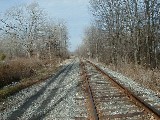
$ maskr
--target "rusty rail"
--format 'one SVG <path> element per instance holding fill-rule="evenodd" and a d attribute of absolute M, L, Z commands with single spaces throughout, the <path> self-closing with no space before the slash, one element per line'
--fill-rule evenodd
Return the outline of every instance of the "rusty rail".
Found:
<path fill-rule="evenodd" d="M 96 108 L 92 93 L 91 88 L 89 84 L 88 76 L 86 72 L 85 65 L 82 61 L 81 59 L 80 61 L 80 65 L 82 73 L 83 79 L 84 80 L 86 84 L 85 85 L 85 92 L 86 90 L 88 97 L 88 102 L 89 106 L 88 110 L 89 108 L 90 118 L 92 120 L 99 120 L 99 117 L 97 112 L 97 108 Z"/>
<path fill-rule="evenodd" d="M 105 72 L 96 65 L 90 61 L 88 60 L 86 61 L 96 68 L 96 70 L 100 72 L 103 76 L 110 80 L 113 84 L 123 91 L 124 91 L 124 92 L 128 97 L 134 101 L 135 101 L 136 104 L 142 107 L 143 107 L 143 108 L 146 112 L 151 113 L 154 117 L 154 118 L 159 120 L 160 118 L 160 111 L 156 109 L 152 106 L 139 97 L 137 96 L 132 92 L 125 87 L 123 86 L 115 80 L 112 78 Z"/>

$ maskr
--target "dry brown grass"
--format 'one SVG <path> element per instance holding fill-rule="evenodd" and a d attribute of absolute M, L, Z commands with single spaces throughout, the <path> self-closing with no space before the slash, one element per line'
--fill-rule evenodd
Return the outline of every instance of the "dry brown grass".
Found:
<path fill-rule="evenodd" d="M 18 83 L 14 85 L 8 86 L 0 89 L 0 100 L 19 91 L 36 83 L 38 83 L 45 80 L 51 76 L 55 71 L 58 67 L 56 67 L 57 62 L 56 61 L 56 60 L 51 61 L 47 60 L 39 61 L 41 60 L 33 59 L 17 59 L 15 60 L 14 60 L 1 64 L 0 71 L 1 69 L 0 78 L 1 86 L 7 85 L 13 82 L 17 81 Z"/>
<path fill-rule="evenodd" d="M 53 61 L 47 60 L 43 60 L 43 61 L 38 59 L 32 58 L 33 59 L 19 58 L 18 59 L 10 60 L 11 61 L 1 62 L 0 65 L 0 88 L 2 88 L 4 86 L 8 85 L 12 83 L 21 81 L 22 79 L 27 78 L 34 76 L 36 76 L 39 72 L 40 71 L 45 69 L 45 68 L 49 69 L 51 67 L 55 67 L 57 63 L 56 60 L 51 60 Z"/>
<path fill-rule="evenodd" d="M 2 87 L 12 83 L 13 82 L 18 82 L 22 79 L 30 77 L 36 74 L 36 71 L 42 67 L 43 65 L 44 64 L 40 61 L 36 59 L 28 59 L 21 58 L 17 59 L 0 63 L 0 87 Z"/>
<path fill-rule="evenodd" d="M 147 69 L 139 65 L 127 64 L 123 64 L 119 65 L 118 67 L 116 67 L 113 65 L 109 65 L 109 68 L 115 71 L 117 71 L 125 75 L 130 78 L 146 87 L 151 89 L 156 92 L 160 94 L 160 70 L 156 69 L 153 70 Z"/>

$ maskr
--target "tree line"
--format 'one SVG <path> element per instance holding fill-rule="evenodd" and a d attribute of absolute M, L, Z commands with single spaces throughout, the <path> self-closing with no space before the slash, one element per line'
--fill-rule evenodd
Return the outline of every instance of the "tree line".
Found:
<path fill-rule="evenodd" d="M 100 61 L 107 63 L 112 63 L 116 65 L 120 63 L 132 63 L 142 65 L 148 68 L 155 68 L 160 67 L 160 0 L 90 0 L 90 10 L 94 18 L 93 23 L 89 27 L 85 29 L 83 41 L 83 45 L 78 49 L 79 53 L 83 53 L 84 56 L 90 56 L 91 58 L 95 58 Z M 84 51 L 88 51 L 87 53 Z"/>
<path fill-rule="evenodd" d="M 7 10 L 4 14 L 0 14 L 0 52 L 1 54 L 5 54 L 6 57 L 10 59 L 18 57 L 28 57 L 26 58 L 36 57 L 40 59 L 51 59 L 55 57 L 62 58 L 68 57 L 68 39 L 69 41 L 68 30 L 66 24 L 64 21 L 57 21 L 52 19 L 54 18 L 49 18 L 46 12 L 41 8 L 40 8 L 39 4 L 34 2 L 30 4 L 24 5 L 15 6 Z"/>

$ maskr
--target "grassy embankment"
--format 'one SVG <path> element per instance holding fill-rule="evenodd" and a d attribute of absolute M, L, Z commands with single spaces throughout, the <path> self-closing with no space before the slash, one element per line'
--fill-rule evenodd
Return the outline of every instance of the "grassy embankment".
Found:
<path fill-rule="evenodd" d="M 19 91 L 36 83 L 38 83 L 45 80 L 51 76 L 55 71 L 58 67 L 55 65 L 57 65 L 56 60 L 50 61 L 46 60 L 30 59 L 20 58 L 18 59 L 4 62 L 0 62 L 0 101 L 8 96 L 13 94 Z"/>

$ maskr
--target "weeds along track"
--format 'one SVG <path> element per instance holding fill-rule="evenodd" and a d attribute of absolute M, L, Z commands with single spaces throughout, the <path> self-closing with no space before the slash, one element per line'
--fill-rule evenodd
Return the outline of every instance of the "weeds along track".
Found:
<path fill-rule="evenodd" d="M 135 95 L 126 88 L 118 83 L 113 79 L 106 74 L 106 73 L 93 63 L 89 61 L 85 61 L 85 62 L 81 60 L 81 69 L 83 77 L 84 82 L 85 80 L 84 88 L 83 90 L 85 91 L 87 100 L 87 107 L 89 114 L 89 119 L 94 120 L 102 120 L 113 119 L 113 120 L 117 119 L 122 120 L 122 119 L 135 120 L 147 120 L 160 119 L 159 115 L 160 111 L 157 109 L 153 107 L 149 106 L 149 104 L 141 99 L 141 98 Z"/>

